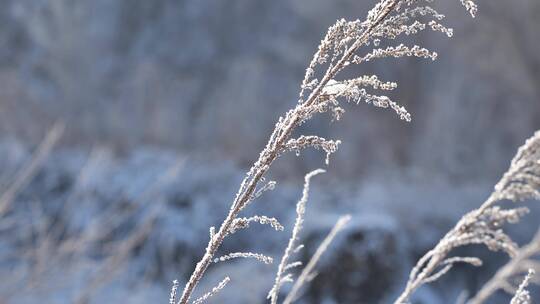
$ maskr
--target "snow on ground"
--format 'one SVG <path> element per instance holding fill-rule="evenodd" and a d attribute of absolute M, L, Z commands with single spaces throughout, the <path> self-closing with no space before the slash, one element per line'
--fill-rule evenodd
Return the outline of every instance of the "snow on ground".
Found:
<path fill-rule="evenodd" d="M 244 172 L 229 163 L 204 163 L 164 150 L 140 148 L 120 157 L 103 147 L 88 151 L 64 148 L 55 152 L 31 183 L 18 194 L 12 209 L 0 222 L 0 297 L 7 303 L 167 303 L 171 281 L 178 278 L 183 284 L 207 244 L 209 227 L 221 223 Z M 341 214 L 352 213 L 353 221 L 337 238 L 318 266 L 318 275 L 306 290 L 300 303 L 391 303 L 404 284 L 412 264 L 446 232 L 463 213 L 479 205 L 489 192 L 493 180 L 464 185 L 450 182 L 441 177 L 420 175 L 406 172 L 376 176 L 357 182 L 338 183 L 330 167 L 329 173 L 315 178 L 307 208 L 307 221 L 301 236 L 306 248 L 295 257 L 306 262 Z M 227 239 L 219 253 L 250 251 L 263 253 L 278 259 L 286 244 L 294 217 L 294 205 L 301 193 L 301 180 L 278 181 L 276 190 L 265 193 L 245 214 L 275 216 L 286 226 L 285 232 L 277 232 L 268 227 L 256 225 Z M 231 276 L 231 283 L 210 303 L 262 303 L 273 282 L 276 265 L 263 265 L 251 260 L 240 259 L 211 266 L 195 295 L 208 291 L 226 276 Z M 490 254 L 479 248 L 469 248 L 467 252 L 475 252 L 486 258 L 486 266 L 480 269 L 458 267 L 444 279 L 419 291 L 415 303 L 452 303 L 462 290 L 477 288 L 505 258 L 501 254 Z M 23 144 L 7 141 L 0 144 L 1 163 L 4 189 L 9 185 L 9 178 L 31 155 Z M 536 227 L 530 220 L 514 232 L 523 243 Z"/>

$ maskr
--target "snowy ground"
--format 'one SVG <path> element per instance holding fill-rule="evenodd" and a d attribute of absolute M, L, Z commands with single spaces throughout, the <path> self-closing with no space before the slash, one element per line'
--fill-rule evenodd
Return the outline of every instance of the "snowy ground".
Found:
<path fill-rule="evenodd" d="M 209 226 L 219 224 L 244 172 L 227 163 L 214 164 L 195 161 L 168 151 L 146 148 L 141 148 L 122 156 L 115 156 L 105 148 L 86 151 L 65 148 L 57 150 L 28 186 L 19 193 L 10 212 L 0 221 L 0 293 L 4 303 L 167 303 L 171 280 L 178 279 L 183 283 L 207 243 Z M 429 178 L 400 173 L 391 178 L 380 176 L 358 183 L 337 183 L 330 172 L 315 178 L 308 206 L 306 228 L 301 235 L 306 248 L 297 257 L 305 262 L 341 214 L 352 213 L 353 219 L 348 227 L 338 238 L 319 266 L 319 273 L 302 298 L 304 303 L 390 303 L 403 286 L 413 262 L 432 245 L 466 211 L 478 206 L 492 187 L 483 181 L 473 185 L 452 184 L 436 177 Z M 265 193 L 246 213 L 275 216 L 286 225 L 285 232 L 276 232 L 267 227 L 255 226 L 228 239 L 221 249 L 221 253 L 246 250 L 263 253 L 279 258 L 286 244 L 294 214 L 294 205 L 301 193 L 301 180 L 279 183 L 275 191 Z M 260 264 L 250 260 L 238 260 L 213 265 L 198 290 L 199 294 L 209 289 L 228 274 L 232 281 L 212 303 L 264 303 L 265 296 L 272 284 L 276 266 Z M 476 270 L 463 265 L 438 283 L 420 290 L 416 303 L 453 303 L 461 290 L 477 288 L 505 258 L 502 254 L 489 254 L 480 248 L 468 248 L 486 258 L 486 267 Z M 4 142 L 0 148 L 4 188 L 9 184 L 10 178 L 30 155 L 27 148 L 16 142 Z M 532 234 L 538 213 L 533 213 L 516 231 L 517 239 L 523 243 Z"/>

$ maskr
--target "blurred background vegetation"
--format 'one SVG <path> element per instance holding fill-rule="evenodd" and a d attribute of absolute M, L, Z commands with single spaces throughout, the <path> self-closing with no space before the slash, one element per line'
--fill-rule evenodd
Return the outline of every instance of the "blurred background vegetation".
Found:
<path fill-rule="evenodd" d="M 146 207 L 160 200 L 166 207 L 157 212 L 160 225 L 118 259 L 131 261 L 128 268 L 149 274 L 149 287 L 130 294 L 132 274 L 119 277 L 120 287 L 111 285 L 96 298 L 84 296 L 85 300 L 110 302 L 115 297 L 127 299 L 166 299 L 172 278 L 184 280 L 206 242 L 208 226 L 219 221 L 244 170 L 256 159 L 278 117 L 295 104 L 303 72 L 327 28 L 339 18 L 363 19 L 375 1 L 334 0 L 284 0 L 264 1 L 242 0 L 92 0 L 3 0 L 0 4 L 0 126 L 2 185 L 8 190 L 16 174 L 31 158 L 32 152 L 56 121 L 67 126 L 58 144 L 34 179 L 15 195 L 11 219 L 27 218 L 17 224 L 30 228 L 44 218 L 54 244 L 87 229 L 85 223 L 112 207 L 116 225 L 90 249 L 84 247 L 84 261 L 101 264 L 105 255 L 100 246 L 126 238 L 146 217 Z M 434 6 L 444 13 L 455 32 L 452 40 L 431 32 L 407 39 L 408 44 L 420 44 L 440 53 L 434 63 L 416 59 L 388 59 L 353 68 L 364 74 L 373 73 L 400 86 L 390 95 L 414 114 L 411 124 L 398 120 L 393 113 L 365 105 L 351 106 L 341 122 L 329 123 L 327 119 L 316 119 L 301 128 L 303 134 L 315 133 L 344 141 L 332 159 L 329 172 L 314 199 L 319 212 L 370 214 L 384 218 L 366 231 L 361 224 L 349 234 L 365 252 L 378 256 L 382 252 L 399 265 L 401 255 L 413 261 L 465 211 L 477 206 L 506 168 L 517 147 L 540 126 L 540 2 L 533 0 L 479 1 L 480 11 L 472 21 L 457 1 L 438 1 Z M 366 275 L 366 257 L 348 264 L 357 294 L 346 294 L 341 283 L 324 291 L 310 291 L 312 304 L 329 298 L 340 303 L 371 303 L 393 292 L 381 285 L 404 284 L 405 269 L 393 273 L 383 260 L 367 273 L 378 278 L 368 285 L 354 274 Z M 302 157 L 288 156 L 277 162 L 273 176 L 286 183 L 283 189 L 267 195 L 265 204 L 280 204 L 278 215 L 289 218 L 305 171 L 324 164 L 322 152 L 306 152 Z M 36 244 L 36 235 L 8 225 L 0 230 L 0 273 L 11 274 L 36 264 L 26 255 L 13 258 L 14 253 L 29 253 Z M 82 297 L 73 295 L 88 283 L 77 267 L 70 276 L 53 266 L 55 274 L 78 283 L 63 287 L 48 287 L 24 298 L 14 286 L 30 286 L 27 274 L 3 287 L 12 291 L 7 303 L 36 302 L 45 294 L 52 303 L 70 303 Z M 141 198 L 141 193 L 163 173 L 182 162 L 183 166 L 171 183 Z M 425 293 L 423 303 L 439 303 L 441 296 L 465 288 L 458 284 L 451 290 L 437 287 Z M 86 182 L 78 183 L 82 168 L 97 154 L 101 158 Z M 404 234 L 426 232 L 423 238 L 405 241 L 394 227 L 411 226 Z M 356 233 L 369 234 L 372 228 L 380 245 L 361 247 L 371 238 L 354 239 Z M 261 267 L 244 262 L 247 268 L 223 266 L 217 272 L 240 272 Z M 475 289 L 489 272 L 465 280 L 464 285 Z M 325 230 L 315 224 L 306 240 L 318 241 Z M 255 298 L 261 300 L 267 283 L 252 283 Z M 250 232 L 230 248 L 253 246 Z M 279 252 L 287 236 L 276 236 L 270 249 Z M 253 299 L 237 299 L 231 290 L 230 302 L 253 303 Z M 143 206 L 125 216 L 115 216 L 135 206 Z M 39 200 L 38 217 L 28 217 Z M 536 229 L 537 223 L 524 224 L 528 233 Z M 81 266 L 83 258 L 75 254 L 74 264 Z M 78 210 L 65 211 L 68 204 L 78 205 Z M 336 281 L 323 272 L 320 280 Z M 425 210 L 412 216 L 410 207 Z M 320 281 L 313 286 L 331 286 Z M 360 297 L 357 290 L 369 290 Z M 9 231 L 14 240 L 4 238 Z"/>

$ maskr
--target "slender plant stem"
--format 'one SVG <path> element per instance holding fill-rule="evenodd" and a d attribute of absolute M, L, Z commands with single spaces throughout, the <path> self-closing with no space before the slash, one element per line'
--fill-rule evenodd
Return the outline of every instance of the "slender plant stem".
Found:
<path fill-rule="evenodd" d="M 203 257 L 197 264 L 184 289 L 179 304 L 187 304 L 195 288 L 201 279 L 211 262 L 213 257 L 230 229 L 232 224 L 244 206 L 251 198 L 258 184 L 269 169 L 271 165 L 283 149 L 287 141 L 290 137 L 293 131 L 301 122 L 302 116 L 298 114 L 303 110 L 308 108 L 317 102 L 324 87 L 344 66 L 344 65 L 363 44 L 369 40 L 373 31 L 390 13 L 395 8 L 399 1 L 397 0 L 386 0 L 382 3 L 384 8 L 370 25 L 366 29 L 359 38 L 343 55 L 338 62 L 327 71 L 317 87 L 313 90 L 306 101 L 300 104 L 293 110 L 287 114 L 282 132 L 278 132 L 277 127 L 273 132 L 265 148 L 256 162 L 242 183 L 236 197 L 226 218 L 222 223 L 218 232 L 210 239 Z"/>
<path fill-rule="evenodd" d="M 443 243 L 439 242 L 433 249 L 428 252 L 418 261 L 417 265 L 419 273 L 411 278 L 402 294 L 399 297 L 393 304 L 401 304 L 408 303 L 408 300 L 417 289 L 424 284 L 424 280 L 430 276 L 440 266 L 441 262 L 445 259 L 448 252 L 444 254 L 440 254 L 440 252 L 445 252 L 442 249 Z M 476 217 L 480 216 L 485 210 L 494 204 L 497 200 L 493 192 L 490 196 L 477 210 L 473 211 Z M 457 223 L 453 229 L 449 231 L 443 239 L 448 237 L 463 227 L 463 219 Z M 421 266 L 427 262 L 427 264 L 422 268 Z M 439 254 L 434 254 L 438 252 Z"/>
<path fill-rule="evenodd" d="M 60 122 L 56 122 L 53 127 L 49 131 L 32 156 L 31 160 L 16 174 L 14 181 L 4 193 L 0 197 L 0 217 L 2 217 L 9 209 L 18 192 L 28 184 L 36 174 L 43 164 L 63 134 L 65 126 Z"/>
<path fill-rule="evenodd" d="M 540 252 L 540 229 L 539 229 L 529 244 L 521 248 L 515 257 L 510 260 L 507 264 L 500 268 L 497 272 L 478 292 L 474 297 L 467 302 L 467 304 L 480 304 L 486 302 L 490 296 L 491 296 L 498 290 L 505 287 L 504 286 L 511 277 L 524 270 L 527 262 L 532 257 Z"/>
<path fill-rule="evenodd" d="M 325 251 L 327 250 L 330 244 L 338 233 L 342 230 L 351 219 L 351 215 L 347 215 L 340 217 L 330 232 L 325 238 L 316 251 L 306 266 L 302 271 L 289 293 L 284 300 L 282 304 L 289 304 L 295 301 L 298 297 L 298 293 L 305 282 L 310 280 L 310 276 L 312 276 L 316 265 Z"/>

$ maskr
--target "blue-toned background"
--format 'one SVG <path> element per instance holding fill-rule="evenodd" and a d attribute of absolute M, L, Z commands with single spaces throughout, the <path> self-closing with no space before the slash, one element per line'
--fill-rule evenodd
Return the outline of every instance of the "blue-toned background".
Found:
<path fill-rule="evenodd" d="M 173 278 L 184 283 L 207 244 L 209 226 L 221 223 L 242 177 L 264 145 L 278 117 L 295 104 L 303 72 L 325 31 L 337 18 L 363 18 L 376 1 L 333 0 L 205 0 L 90 0 L 3 0 L 0 7 L 0 192 L 13 191 L 9 210 L 0 219 L 0 303 L 166 303 Z M 349 106 L 341 122 L 332 122 L 324 115 L 301 127 L 302 133 L 343 140 L 325 175 L 315 177 L 303 238 L 307 248 L 298 258 L 306 261 L 340 214 L 353 213 L 353 221 L 322 261 L 319 274 L 302 299 L 306 303 L 390 303 L 403 286 L 410 268 L 465 212 L 479 206 L 507 167 L 517 148 L 540 127 L 540 2 L 534 0 L 478 1 L 480 8 L 477 18 L 472 20 L 457 0 L 440 0 L 434 6 L 447 16 L 447 23 L 455 29 L 453 39 L 431 32 L 408 38 L 408 43 L 427 47 L 439 53 L 439 60 L 387 59 L 358 68 L 355 73 L 374 74 L 385 80 L 398 81 L 399 87 L 390 94 L 414 115 L 411 124 L 400 121 L 393 112 L 363 104 Z M 286 226 L 286 232 L 276 232 L 266 227 L 253 227 L 228 239 L 221 252 L 248 250 L 279 257 L 286 244 L 305 172 L 325 165 L 321 151 L 284 156 L 275 164 L 270 177 L 279 181 L 275 191 L 266 193 L 247 212 L 278 217 Z M 213 265 L 197 293 L 211 288 L 227 274 L 232 282 L 212 303 L 263 303 L 277 265 L 267 266 L 246 259 Z M 466 288 L 473 293 L 507 257 L 478 248 L 467 248 L 464 252 L 484 256 L 486 264 L 482 269 L 458 268 L 437 283 L 421 289 L 415 303 L 454 303 L 458 294 Z M 40 143 L 56 121 L 66 125 L 60 140 L 21 184 L 17 183 Z M 516 240 L 525 243 L 540 224 L 535 210 L 514 228 Z"/>

